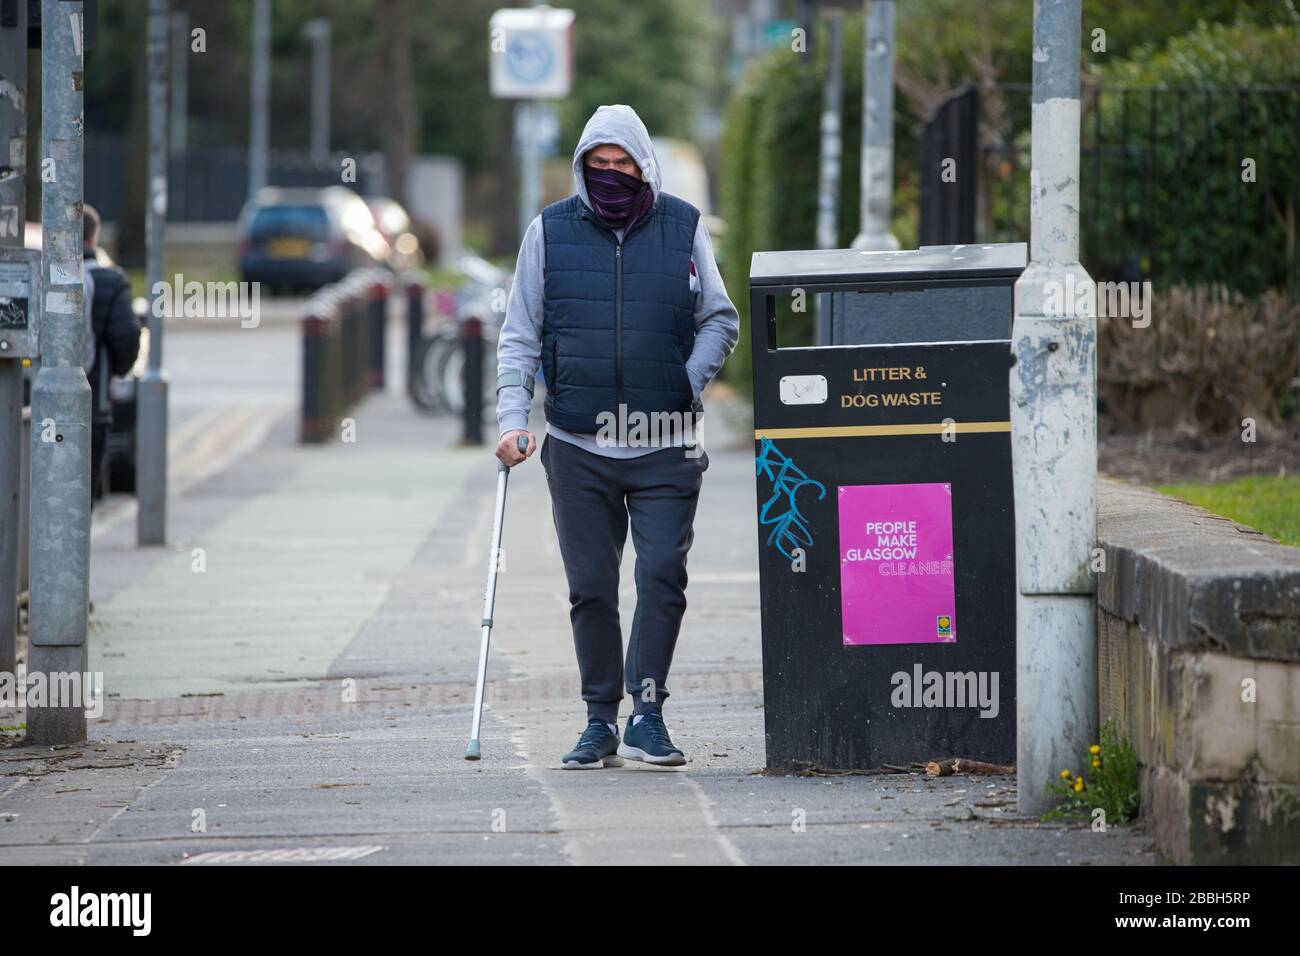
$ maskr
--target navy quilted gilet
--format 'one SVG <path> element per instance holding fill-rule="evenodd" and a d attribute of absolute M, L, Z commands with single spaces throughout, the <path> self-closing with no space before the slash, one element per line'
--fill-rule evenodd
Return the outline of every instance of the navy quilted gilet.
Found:
<path fill-rule="evenodd" d="M 661 192 L 655 205 L 618 244 L 613 232 L 599 224 L 577 195 L 547 207 L 542 214 L 545 248 L 544 315 L 542 330 L 542 362 L 547 386 L 546 419 L 554 425 L 579 434 L 599 431 L 602 411 L 618 416 L 621 403 L 628 413 L 689 412 L 694 398 L 685 366 L 694 344 L 694 311 L 690 283 L 691 258 L 699 211 L 685 201 Z"/>

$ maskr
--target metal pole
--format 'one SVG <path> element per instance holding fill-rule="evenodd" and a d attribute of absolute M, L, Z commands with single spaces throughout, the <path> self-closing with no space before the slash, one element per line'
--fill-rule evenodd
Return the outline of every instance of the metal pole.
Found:
<path fill-rule="evenodd" d="M 897 250 L 900 244 L 891 231 L 892 211 L 893 161 L 895 0 L 866 0 L 866 32 L 863 57 L 863 127 L 860 170 L 860 231 L 852 243 L 852 248 L 871 251 Z"/>
<path fill-rule="evenodd" d="M 16 636 L 18 615 L 21 460 L 23 393 L 23 363 L 19 357 L 0 357 L 0 673 L 16 673 Z M 26 135 L 27 12 L 25 3 L 15 4 L 16 24 L 11 27 L 0 26 L 0 85 L 9 92 L 0 98 L 0 143 L 9 144 L 10 170 L 0 176 L 0 245 L 23 247 L 26 216 Z"/>
<path fill-rule="evenodd" d="M 843 85 L 842 52 L 842 19 L 839 10 L 829 10 L 826 15 L 827 71 L 823 86 L 823 104 L 820 122 L 820 152 L 816 231 L 817 248 L 835 248 L 838 244 L 838 212 L 842 157 L 842 113 Z M 816 296 L 816 345 L 828 345 L 833 341 L 832 294 L 823 293 Z"/>
<path fill-rule="evenodd" d="M 173 180 L 169 185 L 169 193 L 178 200 L 170 212 L 175 219 L 187 218 L 188 208 L 186 188 L 188 129 L 188 66 L 190 50 L 190 21 L 188 12 L 180 11 L 171 14 L 170 23 L 171 32 L 169 98 L 170 110 L 169 128 L 170 132 L 170 155 L 179 161 L 169 168 Z"/>
<path fill-rule="evenodd" d="M 535 100 L 522 100 L 517 104 L 516 127 L 520 140 L 521 168 L 520 213 L 519 231 L 521 240 L 532 220 L 538 212 L 540 191 L 540 153 L 537 141 Z"/>
<path fill-rule="evenodd" d="M 520 100 L 516 107 L 516 134 L 520 140 L 521 169 L 519 234 L 521 241 L 528 227 L 540 208 L 540 151 L 538 141 L 536 100 Z M 543 0 L 531 0 L 531 6 L 544 6 Z"/>
<path fill-rule="evenodd" d="M 305 24 L 304 33 L 312 42 L 311 74 L 312 78 L 311 101 L 311 153 L 318 161 L 328 157 L 330 137 L 330 63 L 331 23 L 324 19 L 315 19 Z"/>
<path fill-rule="evenodd" d="M 16 674 L 16 651 L 19 586 L 19 547 L 21 515 L 20 504 L 22 481 L 22 459 L 23 365 L 20 359 L 0 359 L 0 674 Z"/>
<path fill-rule="evenodd" d="M 148 15 L 148 202 L 146 214 L 149 351 L 148 365 L 138 387 L 137 542 L 140 546 L 164 544 L 166 536 L 168 381 L 162 367 L 164 339 L 164 318 L 156 313 L 159 307 L 158 291 L 163 281 L 163 259 L 167 196 L 167 104 L 168 0 L 149 0 Z"/>
<path fill-rule="evenodd" d="M 188 140 L 188 60 L 190 44 L 190 21 L 188 12 L 179 11 L 171 14 L 172 43 L 170 65 L 171 72 L 170 89 L 170 131 L 171 153 L 184 154 Z"/>
<path fill-rule="evenodd" d="M 30 616 L 28 675 L 44 674 L 49 687 L 65 684 L 57 675 L 82 675 L 86 669 L 90 496 L 91 390 L 84 369 L 85 324 L 83 279 L 82 4 L 79 0 L 42 0 L 42 162 L 51 164 L 49 175 L 43 177 L 42 201 L 44 293 L 40 321 L 41 366 L 33 385 Z M 58 699 L 27 710 L 27 743 L 43 745 L 76 743 L 86 738 L 84 700 Z"/>
<path fill-rule="evenodd" d="M 1010 386 L 1018 580 L 1017 619 L 1017 764 L 1018 808 L 1022 814 L 1039 814 L 1050 805 L 1043 786 L 1063 769 L 1078 768 L 1097 729 L 1096 584 L 1091 561 L 1096 539 L 1096 347 L 1095 295 L 1088 297 L 1092 281 L 1079 263 L 1080 69 L 1081 0 L 1034 0 L 1030 264 L 1016 284 Z"/>
<path fill-rule="evenodd" d="M 268 183 L 267 158 L 269 140 L 270 36 L 270 0 L 253 0 L 252 20 L 250 137 L 249 144 L 249 198 L 253 197 Z"/>
<path fill-rule="evenodd" d="M 827 72 L 823 87 L 823 105 L 820 123 L 821 140 L 816 237 L 818 248 L 828 249 L 837 247 L 837 217 L 841 169 L 841 103 L 843 96 L 842 55 L 842 20 L 838 10 L 829 10 L 826 16 L 827 54 Z"/>

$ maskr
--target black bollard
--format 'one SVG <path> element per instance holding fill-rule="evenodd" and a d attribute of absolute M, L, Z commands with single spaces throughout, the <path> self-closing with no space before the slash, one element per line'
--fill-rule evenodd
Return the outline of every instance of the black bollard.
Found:
<path fill-rule="evenodd" d="M 327 333 L 327 322 L 316 314 L 309 314 L 303 318 L 301 324 L 303 352 L 301 421 L 300 426 L 300 442 L 305 443 L 318 443 L 328 437 L 330 427 L 325 405 L 326 397 L 322 392 L 323 384 L 322 368 L 325 357 L 324 337 Z"/>
<path fill-rule="evenodd" d="M 408 395 L 414 397 L 419 374 L 416 364 L 423 335 L 424 311 L 424 295 L 425 291 L 423 282 L 417 278 L 409 281 L 406 287 L 407 303 L 406 317 L 407 321 L 407 368 L 406 383 Z"/>
<path fill-rule="evenodd" d="M 463 414 L 463 445 L 482 445 L 483 345 L 481 320 L 472 316 L 461 320 L 460 335 L 463 358 L 464 409 Z"/>
<path fill-rule="evenodd" d="M 368 384 L 370 389 L 383 390 L 385 383 L 386 334 L 387 321 L 388 287 L 383 281 L 376 281 L 370 286 L 368 315 L 369 333 L 369 367 Z"/>

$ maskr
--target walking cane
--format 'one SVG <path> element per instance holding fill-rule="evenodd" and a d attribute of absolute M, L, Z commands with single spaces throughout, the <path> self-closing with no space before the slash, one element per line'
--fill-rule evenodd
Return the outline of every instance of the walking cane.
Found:
<path fill-rule="evenodd" d="M 481 640 L 476 687 L 475 704 L 470 738 L 465 755 L 465 760 L 480 760 L 480 729 L 495 596 L 498 564 L 502 534 L 507 485 L 510 468 L 503 461 L 498 468 L 496 497 L 492 535 L 492 546 L 489 557 L 488 574 L 483 609 Z M 520 435 L 517 448 L 521 454 L 526 454 L 528 446 L 528 435 Z"/>

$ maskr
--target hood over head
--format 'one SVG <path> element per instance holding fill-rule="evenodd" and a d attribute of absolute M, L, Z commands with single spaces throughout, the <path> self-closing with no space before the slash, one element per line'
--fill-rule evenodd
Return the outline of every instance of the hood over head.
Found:
<path fill-rule="evenodd" d="M 611 144 L 623 148 L 639 166 L 643 180 L 647 181 L 657 201 L 661 186 L 661 177 L 658 160 L 650 135 L 640 118 L 630 106 L 620 105 L 601 105 L 588 121 L 581 135 L 573 156 L 573 175 L 575 190 L 585 205 L 592 209 L 592 203 L 587 189 L 583 168 L 584 155 L 591 149 L 602 144 Z"/>

